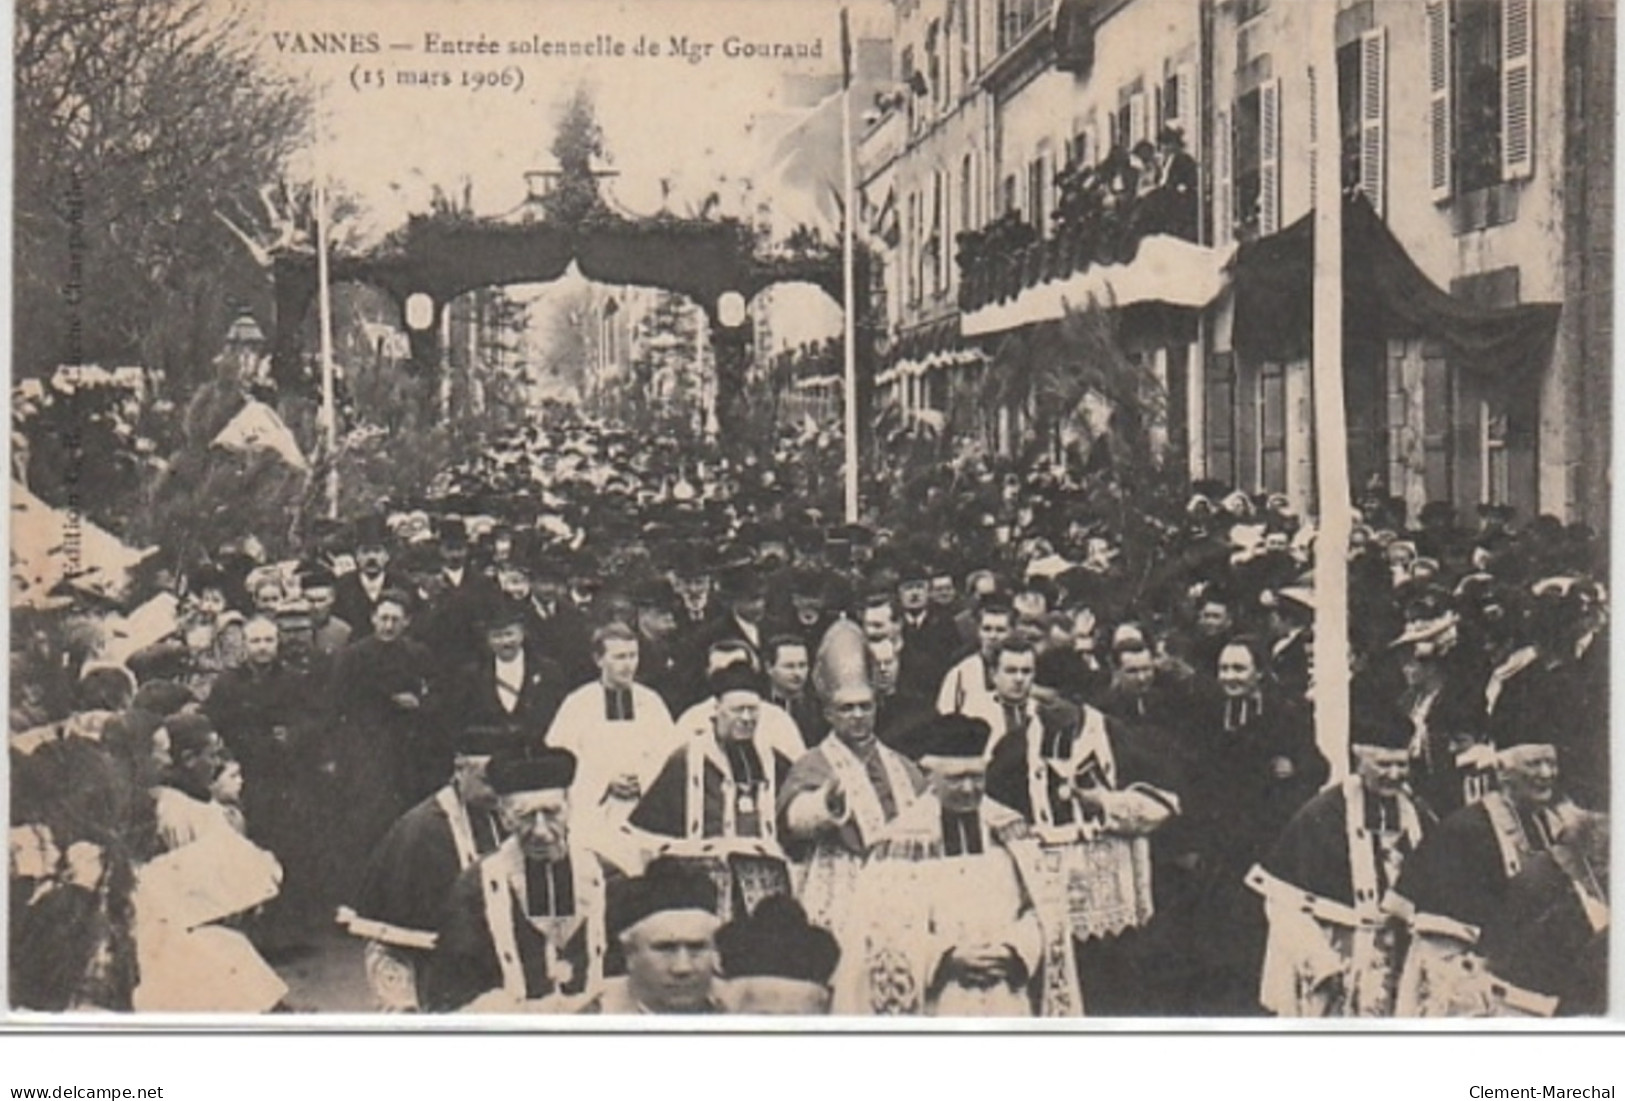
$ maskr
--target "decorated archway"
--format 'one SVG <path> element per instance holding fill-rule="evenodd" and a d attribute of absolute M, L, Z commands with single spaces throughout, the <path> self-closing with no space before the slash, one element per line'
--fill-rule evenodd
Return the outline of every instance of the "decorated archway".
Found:
<path fill-rule="evenodd" d="M 631 219 L 597 204 L 578 219 L 484 219 L 450 212 L 413 216 L 403 228 L 366 256 L 331 259 L 330 278 L 376 285 L 395 300 L 410 340 L 412 371 L 429 380 L 441 370 L 440 323 L 444 309 L 459 295 L 482 287 L 555 281 L 574 263 L 582 275 L 599 283 L 653 287 L 684 294 L 707 314 L 717 371 L 717 417 L 726 435 L 751 366 L 752 332 L 748 304 L 761 290 L 778 283 L 808 282 L 841 301 L 840 255 L 822 248 L 770 255 L 760 248 L 751 227 L 735 219 L 683 218 L 667 214 Z M 271 351 L 273 375 L 284 394 L 312 388 L 301 354 L 301 328 L 317 292 L 316 256 L 291 252 L 274 258 L 276 318 Z M 859 339 L 859 370 L 866 369 L 868 340 Z"/>

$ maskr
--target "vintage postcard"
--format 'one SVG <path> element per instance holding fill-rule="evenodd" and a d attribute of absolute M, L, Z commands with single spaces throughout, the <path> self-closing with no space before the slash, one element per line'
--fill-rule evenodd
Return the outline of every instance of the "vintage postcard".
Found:
<path fill-rule="evenodd" d="M 127 0 L 18 0 L 15 16 L 9 821 L 5 1016 L 11 1023 L 544 1028 L 711 1027 L 1237 1027 L 1584 1027 L 1608 1016 L 1615 6 L 1603 0 Z"/>

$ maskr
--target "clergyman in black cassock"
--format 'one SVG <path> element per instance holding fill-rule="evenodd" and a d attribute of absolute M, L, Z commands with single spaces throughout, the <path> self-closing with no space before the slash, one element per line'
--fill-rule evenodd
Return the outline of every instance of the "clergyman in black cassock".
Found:
<path fill-rule="evenodd" d="M 494 852 L 463 872 L 451 890 L 424 978 L 423 1001 L 430 1011 L 573 1013 L 591 996 L 603 978 L 607 943 L 605 902 L 607 883 L 622 873 L 570 836 L 568 789 L 574 779 L 575 759 L 568 751 L 544 747 L 529 756 L 498 757 L 487 768 L 488 781 L 499 798 L 499 811 L 511 835 Z"/>
<path fill-rule="evenodd" d="M 1549 743 L 1528 742 L 1499 749 L 1498 789 L 1447 817 L 1407 861 L 1394 890 L 1411 921 L 1413 941 L 1401 980 L 1396 1012 L 1405 1016 L 1492 1015 L 1502 1011 L 1542 1014 L 1556 1008 L 1537 999 L 1513 1006 L 1484 985 L 1480 939 L 1485 929 L 1503 919 L 1510 881 L 1539 853 L 1549 850 L 1564 827 L 1564 811 L 1556 796 L 1558 777 L 1557 748 Z M 1524 733 L 1526 739 L 1544 736 Z"/>
<path fill-rule="evenodd" d="M 729 665 L 711 676 L 711 690 L 717 702 L 715 718 L 706 727 L 678 731 L 684 743 L 675 749 L 629 818 L 631 827 L 646 834 L 659 852 L 704 865 L 717 883 L 719 916 L 731 917 L 737 907 L 749 911 L 761 897 L 790 890 L 788 866 L 776 830 L 777 793 L 786 782 L 792 763 L 784 754 L 764 744 L 756 728 L 762 705 L 760 678 L 743 665 Z"/>
<path fill-rule="evenodd" d="M 455 739 L 453 774 L 447 785 L 406 812 L 384 836 L 370 858 L 349 906 L 340 909 L 339 920 L 350 933 L 367 941 L 365 960 L 369 982 L 380 1010 L 409 1012 L 418 1008 L 421 978 L 437 939 L 437 931 L 449 894 L 461 873 L 494 851 L 507 834 L 497 810 L 497 796 L 485 778 L 485 768 L 494 754 L 519 751 L 522 742 L 498 728 L 470 726 Z"/>
<path fill-rule="evenodd" d="M 1356 699 L 1351 734 L 1355 774 L 1317 794 L 1291 819 L 1264 860 L 1250 871 L 1246 882 L 1264 898 L 1269 934 L 1260 982 L 1260 1002 L 1276 1015 L 1298 1017 L 1392 1017 L 1406 941 L 1397 907 L 1389 896 L 1409 858 L 1435 823 L 1431 812 L 1409 792 L 1411 717 L 1387 699 Z"/>

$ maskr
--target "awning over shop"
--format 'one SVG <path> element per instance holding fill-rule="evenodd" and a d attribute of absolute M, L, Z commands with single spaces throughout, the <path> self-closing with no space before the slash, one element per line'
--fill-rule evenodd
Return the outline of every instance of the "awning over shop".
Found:
<path fill-rule="evenodd" d="M 945 352 L 962 347 L 959 328 L 954 317 L 947 317 L 916 326 L 900 334 L 885 351 L 885 362 L 889 367 L 905 361 L 920 361 L 931 355 Z"/>
<path fill-rule="evenodd" d="M 979 365 L 987 362 L 987 356 L 978 349 L 959 348 L 931 353 L 919 359 L 901 359 L 876 376 L 876 383 L 884 387 L 901 378 L 917 378 L 935 371 L 954 367 Z"/>
<path fill-rule="evenodd" d="M 796 381 L 792 388 L 797 391 L 802 392 L 837 390 L 843 387 L 843 378 L 839 375 L 828 375 L 804 378 Z"/>
<path fill-rule="evenodd" d="M 947 317 L 920 325 L 900 335 L 886 350 L 882 360 L 883 368 L 875 377 L 876 385 L 886 386 L 901 378 L 919 377 L 935 370 L 986 362 L 986 357 L 981 349 L 968 343 L 961 337 L 957 317 Z"/>
<path fill-rule="evenodd" d="M 1141 240 L 1133 260 L 1125 264 L 1096 264 L 1068 276 L 1027 288 L 1008 300 L 988 304 L 961 316 L 961 333 L 971 338 L 1013 330 L 1029 324 L 1062 319 L 1068 307 L 1081 308 L 1093 303 L 1120 308 L 1141 303 L 1155 303 L 1190 308 L 1204 308 L 1222 293 L 1227 283 L 1227 269 L 1235 253 L 1235 248 L 1214 249 L 1167 235 L 1153 235 Z"/>
<path fill-rule="evenodd" d="M 1495 309 L 1475 306 L 1437 287 L 1416 265 L 1362 195 L 1344 203 L 1345 332 L 1398 338 L 1418 336 L 1440 341 L 1464 369 L 1497 380 L 1514 381 L 1540 371 L 1546 364 L 1561 306 L 1550 302 Z M 1236 255 L 1234 345 L 1237 354 L 1254 361 L 1286 362 L 1309 354 L 1313 322 L 1313 211 L 1276 235 L 1243 245 Z"/>

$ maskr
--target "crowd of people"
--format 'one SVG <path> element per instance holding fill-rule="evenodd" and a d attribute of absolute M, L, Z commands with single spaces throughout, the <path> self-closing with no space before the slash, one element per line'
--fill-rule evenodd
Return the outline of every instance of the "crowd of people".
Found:
<path fill-rule="evenodd" d="M 439 486 L 434 500 L 315 530 L 301 559 L 271 564 L 249 537 L 159 579 L 174 617 L 117 662 L 85 630 L 71 652 L 22 630 L 13 641 L 10 993 L 19 1008 L 256 1011 L 299 1009 L 274 964 L 337 925 L 357 939 L 376 1009 L 391 1012 L 803 1013 L 1006 1016 L 1540 1016 L 1604 1012 L 1607 932 L 1607 606 L 1596 538 L 1584 528 L 1486 506 L 1472 527 L 1436 503 L 1409 524 L 1402 501 L 1362 498 L 1350 547 L 1351 706 L 1348 760 L 1330 761 L 1316 734 L 1316 695 L 1314 525 L 1284 499 L 1195 484 L 1144 568 L 1127 569 L 1119 531 L 1070 507 L 1084 492 L 1067 474 L 973 474 L 982 523 L 920 527 L 919 516 L 840 526 L 797 503 L 788 472 L 721 473 L 589 423 L 518 433 Z"/>

